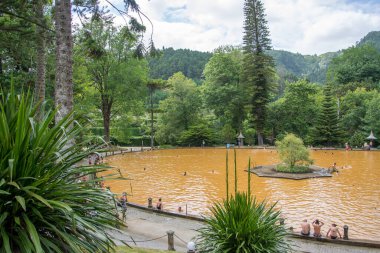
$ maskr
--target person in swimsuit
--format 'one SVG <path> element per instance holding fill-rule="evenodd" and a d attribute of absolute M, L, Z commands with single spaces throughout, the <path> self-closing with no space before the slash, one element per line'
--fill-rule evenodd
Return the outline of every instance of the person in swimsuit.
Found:
<path fill-rule="evenodd" d="M 317 218 L 312 224 L 314 229 L 314 233 L 313 236 L 315 237 L 319 237 L 323 236 L 321 234 L 321 228 L 324 224 L 323 222 L 318 220 Z"/>
<path fill-rule="evenodd" d="M 309 236 L 310 234 L 310 225 L 307 221 L 307 219 L 305 219 L 301 224 L 301 235 Z"/>
<path fill-rule="evenodd" d="M 338 236 L 338 234 L 341 239 L 342 237 L 336 224 L 332 224 L 332 225 L 328 231 L 326 235 L 327 238 L 333 239 L 337 239 Z"/>
<path fill-rule="evenodd" d="M 162 200 L 160 197 L 159 200 L 156 205 L 156 207 L 158 210 L 162 210 L 163 208 Z"/>

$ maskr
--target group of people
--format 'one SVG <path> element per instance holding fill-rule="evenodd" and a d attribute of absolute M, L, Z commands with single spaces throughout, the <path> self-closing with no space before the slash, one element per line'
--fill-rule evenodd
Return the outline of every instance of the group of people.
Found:
<path fill-rule="evenodd" d="M 101 155 L 95 154 L 94 155 L 90 155 L 88 158 L 88 164 L 90 165 L 94 164 L 95 165 L 102 164 L 103 162 L 103 157 Z"/>
<path fill-rule="evenodd" d="M 339 230 L 339 229 L 335 223 L 333 223 L 329 229 L 326 234 L 326 237 L 332 239 L 337 239 L 339 234 L 339 238 L 342 238 L 341 234 Z M 321 227 L 325 224 L 323 222 L 317 219 L 315 220 L 314 220 L 312 224 L 314 231 L 313 236 L 316 237 L 322 237 L 321 231 Z M 301 235 L 308 236 L 311 234 L 311 227 L 306 218 L 301 224 Z"/>

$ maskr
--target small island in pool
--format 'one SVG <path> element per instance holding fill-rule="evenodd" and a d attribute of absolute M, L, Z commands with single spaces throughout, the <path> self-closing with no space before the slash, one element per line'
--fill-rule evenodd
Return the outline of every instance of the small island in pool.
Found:
<path fill-rule="evenodd" d="M 318 166 L 312 165 L 309 166 L 310 172 L 300 173 L 279 172 L 275 169 L 277 165 L 266 165 L 264 166 L 258 166 L 249 169 L 249 172 L 255 174 L 260 177 L 282 178 L 298 180 L 305 179 L 323 177 L 332 177 L 331 170 L 324 168 Z"/>
<path fill-rule="evenodd" d="M 281 140 L 276 141 L 276 148 L 282 163 L 277 165 L 258 166 L 253 168 L 249 168 L 248 171 L 262 177 L 282 178 L 300 180 L 298 179 L 303 179 L 323 177 L 331 177 L 333 172 L 338 172 L 334 164 L 333 168 L 327 169 L 313 165 L 312 165 L 314 161 L 310 158 L 310 154 L 309 149 L 306 148 L 302 140 L 302 139 L 291 133 L 289 133 Z"/>

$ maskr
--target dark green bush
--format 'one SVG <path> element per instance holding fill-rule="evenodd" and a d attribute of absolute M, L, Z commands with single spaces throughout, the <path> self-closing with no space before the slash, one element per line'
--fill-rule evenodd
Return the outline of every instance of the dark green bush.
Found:
<path fill-rule="evenodd" d="M 259 202 L 254 198 L 248 197 L 246 193 L 237 192 L 235 196 L 231 196 L 228 200 L 225 200 L 221 203 L 217 203 L 211 208 L 212 216 L 206 219 L 206 226 L 199 230 L 200 234 L 197 240 L 199 252 L 209 252 L 218 253 L 222 252 L 229 253 L 233 253 L 248 252 L 252 253 L 267 252 L 286 252 L 291 248 L 285 239 L 286 233 L 285 227 L 279 223 L 280 216 L 280 212 L 275 210 L 275 205 L 269 205 L 265 202 Z"/>
<path fill-rule="evenodd" d="M 0 98 L 0 234 L 0 252 L 26 252 L 110 252 L 115 245 L 108 233 L 116 225 L 122 224 L 115 217 L 115 210 L 110 193 L 96 187 L 94 181 L 84 182 L 79 181 L 80 176 L 97 172 L 98 168 L 76 166 L 78 162 L 87 157 L 93 150 L 84 148 L 84 143 L 79 143 L 72 145 L 74 137 L 79 135 L 81 128 L 74 120 L 72 115 L 68 115 L 62 120 L 54 124 L 54 117 L 56 112 L 47 112 L 41 121 L 35 121 L 36 110 L 30 95 L 21 94 L 18 97 L 12 89 L 10 94 L 1 93 Z"/>
<path fill-rule="evenodd" d="M 276 170 L 277 172 L 292 173 L 307 173 L 311 172 L 311 169 L 307 166 L 296 165 L 292 167 L 292 168 L 287 165 L 284 164 L 280 164 L 276 166 Z"/>
<path fill-rule="evenodd" d="M 202 146 L 203 141 L 205 142 L 205 146 L 212 146 L 215 142 L 215 133 L 208 127 L 205 125 L 201 124 L 199 125 L 191 126 L 188 130 L 183 132 L 180 137 L 178 143 L 178 144 L 182 146 Z"/>

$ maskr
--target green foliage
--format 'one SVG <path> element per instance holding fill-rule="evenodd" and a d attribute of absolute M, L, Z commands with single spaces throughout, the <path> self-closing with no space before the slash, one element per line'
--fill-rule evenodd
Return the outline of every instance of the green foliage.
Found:
<path fill-rule="evenodd" d="M 271 127 L 275 135 L 291 132 L 303 139 L 306 139 L 307 137 L 312 135 L 312 127 L 316 124 L 321 105 L 322 98 L 322 90 L 319 85 L 311 83 L 305 80 L 299 80 L 299 81 L 287 84 L 284 95 L 283 97 L 273 102 L 269 105 L 268 122 L 268 126 Z"/>
<path fill-rule="evenodd" d="M 276 166 L 276 170 L 277 172 L 290 173 L 306 173 L 311 172 L 310 168 L 308 166 L 296 165 L 292 167 L 289 166 L 284 164 L 279 164 Z"/>
<path fill-rule="evenodd" d="M 242 130 L 244 137 L 245 137 L 244 142 L 245 143 L 252 146 L 253 145 L 255 144 L 256 131 L 253 127 L 253 124 L 251 123 L 252 119 L 251 120 L 250 115 L 248 115 L 246 119 L 243 122 L 243 132 Z"/>
<path fill-rule="evenodd" d="M 236 132 L 233 127 L 229 124 L 225 124 L 222 129 L 221 132 L 223 140 L 226 143 L 234 143 L 236 138 Z"/>
<path fill-rule="evenodd" d="M 328 75 L 328 80 L 333 81 L 337 84 L 343 86 L 339 89 L 344 92 L 346 84 L 353 82 L 362 83 L 378 83 L 380 80 L 380 51 L 379 51 L 371 45 L 365 44 L 361 46 L 351 47 L 343 51 L 341 55 L 333 59 L 329 66 Z"/>
<path fill-rule="evenodd" d="M 358 45 L 360 46 L 365 44 L 369 44 L 373 46 L 380 52 L 380 31 L 373 31 L 371 32 L 370 32 L 364 37 L 359 41 Z"/>
<path fill-rule="evenodd" d="M 331 88 L 328 84 L 324 89 L 324 99 L 322 104 L 322 108 L 318 117 L 318 120 L 314 131 L 314 142 L 317 144 L 326 145 L 324 146 L 338 145 L 342 143 L 343 133 L 341 129 L 341 124 L 340 126 L 338 116 L 337 109 L 335 103 L 335 99 L 331 93 Z"/>
<path fill-rule="evenodd" d="M 100 107 L 105 140 L 108 141 L 111 134 L 122 136 L 121 141 L 127 141 L 125 133 L 121 135 L 119 130 L 112 132 L 112 116 L 121 110 L 124 115 L 133 110 L 137 111 L 137 108 L 142 105 L 146 91 L 145 86 L 141 84 L 146 83 L 147 75 L 147 63 L 143 60 L 137 59 L 132 55 L 137 46 L 137 35 L 130 31 L 128 31 L 126 27 L 116 28 L 110 20 L 106 21 L 99 19 L 86 24 L 80 31 L 78 37 L 78 44 L 75 49 L 76 65 L 79 68 L 74 68 L 74 76 L 82 90 L 85 90 L 89 96 L 84 96 L 84 99 L 77 101 L 82 105 L 86 106 L 90 105 L 96 114 Z"/>
<path fill-rule="evenodd" d="M 350 146 L 355 148 L 358 147 L 362 147 L 366 137 L 362 132 L 356 130 L 349 140 L 349 142 Z"/>
<path fill-rule="evenodd" d="M 207 52 L 203 52 L 195 51 L 187 49 L 181 49 L 165 48 L 161 51 L 162 55 L 160 57 L 156 57 L 148 58 L 150 73 L 150 78 L 158 78 L 166 80 L 173 75 L 178 72 L 182 72 L 186 77 L 192 79 L 199 84 L 201 82 L 203 70 L 207 62 L 210 58 L 212 54 Z"/>
<path fill-rule="evenodd" d="M 216 136 L 215 138 L 215 133 L 207 126 L 203 124 L 199 124 L 201 125 L 194 125 L 189 127 L 189 129 L 181 133 L 181 135 L 178 141 L 178 144 L 182 146 L 202 146 L 203 141 L 205 142 L 205 146 L 212 146 L 215 142 Z"/>
<path fill-rule="evenodd" d="M 327 53 L 320 55 L 302 55 L 298 53 L 294 53 L 286 51 L 280 50 L 271 50 L 267 53 L 274 58 L 276 67 L 277 73 L 280 77 L 281 81 L 286 81 L 293 82 L 300 78 L 306 79 L 312 82 L 323 83 L 325 82 L 328 66 L 332 59 L 338 55 L 338 52 L 333 52 Z"/>
<path fill-rule="evenodd" d="M 35 3 L 24 1 L 2 1 L 0 7 L 2 15 L 0 17 L 0 84 L 4 87 L 10 87 L 11 79 L 18 83 L 25 85 L 31 88 L 33 88 L 36 75 L 36 68 L 35 64 L 36 48 L 36 27 L 30 20 L 41 21 L 35 17 Z"/>
<path fill-rule="evenodd" d="M 197 247 L 200 252 L 211 252 L 216 253 L 223 252 L 234 253 L 253 252 L 257 253 L 264 252 L 286 252 L 290 249 L 289 245 L 285 239 L 286 233 L 285 227 L 279 223 L 280 216 L 280 212 L 275 210 L 275 205 L 269 205 L 265 202 L 260 202 L 244 193 L 237 193 L 221 203 L 215 203 L 211 210 L 212 216 L 205 218 L 206 226 L 200 229 L 198 238 Z"/>
<path fill-rule="evenodd" d="M 347 136 L 353 136 L 355 132 L 362 131 L 366 124 L 364 120 L 368 109 L 369 102 L 379 96 L 379 93 L 376 91 L 368 91 L 363 88 L 358 88 L 353 91 L 348 91 L 346 95 L 341 99 L 341 104 L 340 108 L 341 120 L 342 129 L 343 129 Z M 364 140 L 362 138 L 361 145 Z"/>
<path fill-rule="evenodd" d="M 242 54 L 240 50 L 232 47 L 222 47 L 217 49 L 207 64 L 204 71 L 205 81 L 202 87 L 206 105 L 208 109 L 211 109 L 220 120 L 223 125 L 228 124 L 232 126 L 237 131 L 241 126 L 244 114 L 244 106 L 246 103 L 247 97 L 243 87 L 240 83 L 240 76 L 242 60 Z"/>
<path fill-rule="evenodd" d="M 364 124 L 363 128 L 368 137 L 370 131 L 373 131 L 374 135 L 378 137 L 380 134 L 380 94 L 377 94 L 374 98 L 369 101 L 368 101 L 366 105 L 367 109 L 364 119 Z"/>
<path fill-rule="evenodd" d="M 72 114 L 68 115 L 54 125 L 54 118 L 56 111 L 50 111 L 38 122 L 34 120 L 36 111 L 30 95 L 22 94 L 18 97 L 12 89 L 10 94 L 2 93 L 0 103 L 0 154 L 2 158 L 0 162 L 0 224 L 1 239 L 0 244 L 0 252 L 16 252 L 110 252 L 115 245 L 109 234 L 115 225 L 122 225 L 116 218 L 112 200 L 112 195 L 101 189 L 95 187 L 95 181 L 79 182 L 79 175 L 91 174 L 101 170 L 93 167 L 76 167 L 78 163 L 95 150 L 91 148 L 84 151 L 84 143 L 70 145 L 75 137 L 80 134 L 81 128 L 74 120 Z"/>
<path fill-rule="evenodd" d="M 161 101 L 159 107 L 162 112 L 158 115 L 156 139 L 160 144 L 176 144 L 183 131 L 189 130 L 190 127 L 197 124 L 200 119 L 200 112 L 202 105 L 202 103 L 199 90 L 195 83 L 190 79 L 186 78 L 182 73 L 176 73 L 167 81 L 168 87 L 167 91 L 169 96 L 165 100 Z"/>
<path fill-rule="evenodd" d="M 274 90 L 275 86 L 275 82 L 274 80 L 275 74 L 273 58 L 266 54 L 265 50 L 271 49 L 269 34 L 266 18 L 263 5 L 261 1 L 246 0 L 244 4 L 244 13 L 245 17 L 244 26 L 243 47 L 244 53 L 242 71 L 242 83 L 250 96 L 250 103 L 252 107 L 252 112 L 254 125 L 257 132 L 258 140 L 258 145 L 263 145 L 263 133 L 267 117 L 267 105 L 270 100 L 270 92 Z"/>
<path fill-rule="evenodd" d="M 309 151 L 304 145 L 302 139 L 298 138 L 298 137 L 291 133 L 286 135 L 281 141 L 276 141 L 276 146 L 279 156 L 283 163 L 289 168 L 290 172 L 297 171 L 296 165 L 308 165 L 313 162 L 310 157 Z"/>

